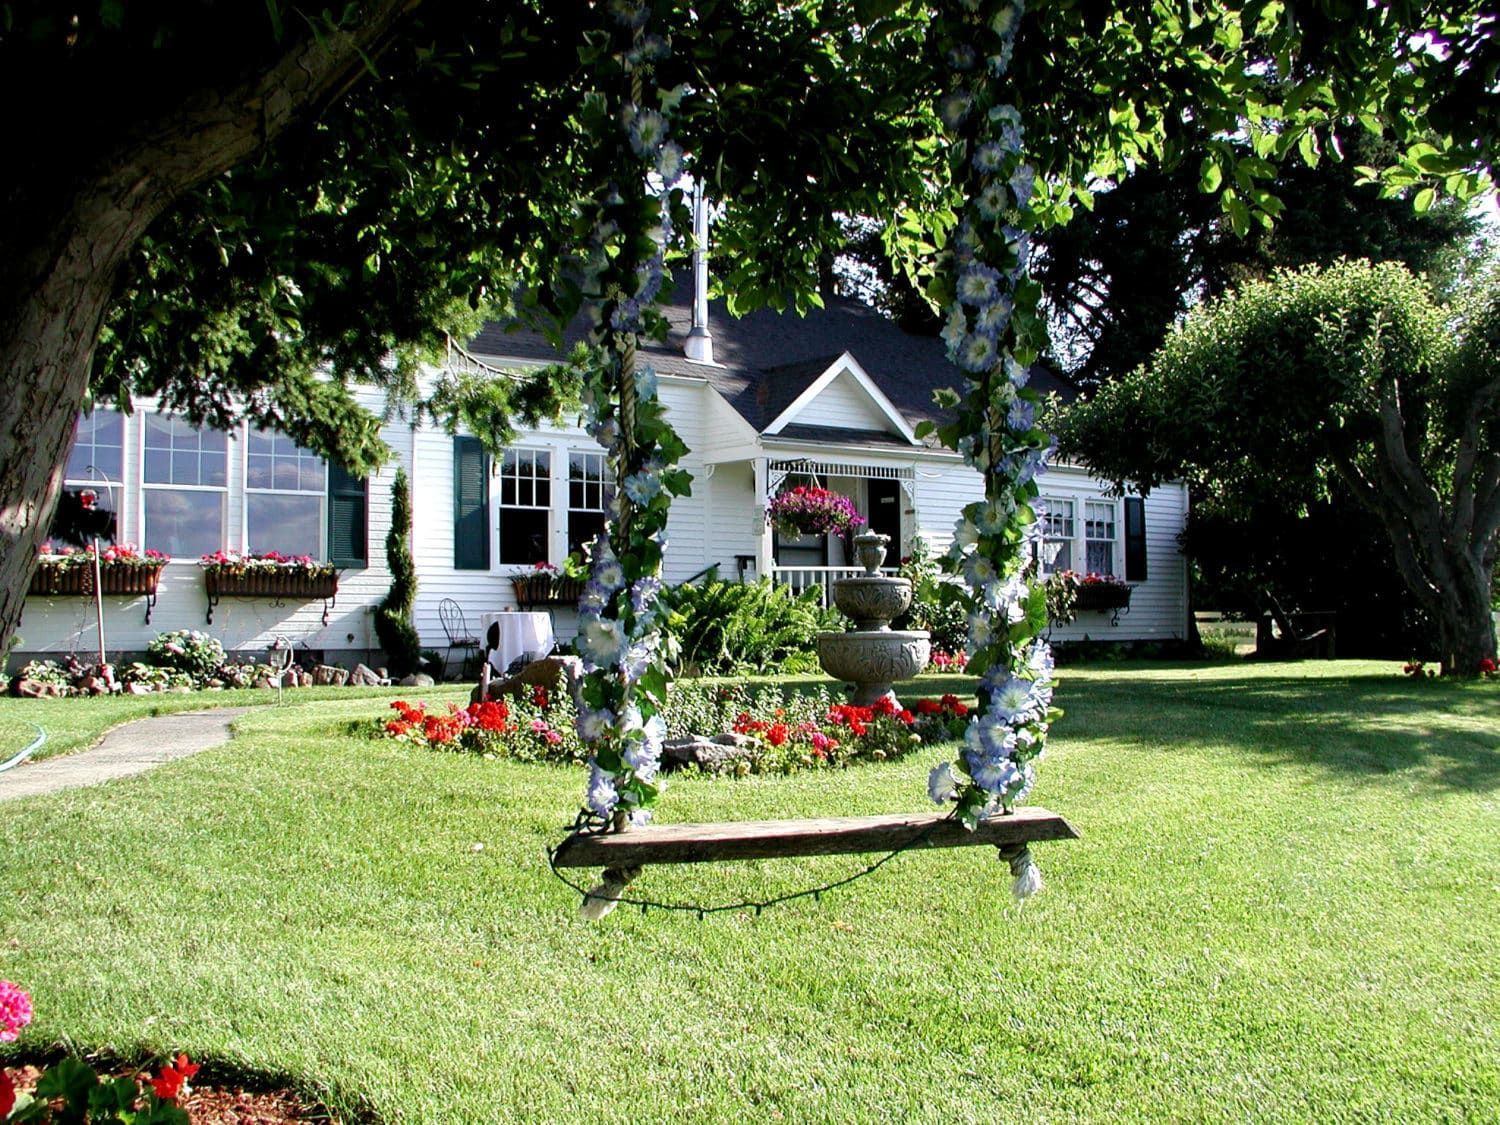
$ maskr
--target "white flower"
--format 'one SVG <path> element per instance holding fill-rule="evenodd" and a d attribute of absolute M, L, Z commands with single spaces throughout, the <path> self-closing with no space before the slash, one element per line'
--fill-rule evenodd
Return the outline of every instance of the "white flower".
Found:
<path fill-rule="evenodd" d="M 624 571 L 618 560 L 610 554 L 600 559 L 594 568 L 592 578 L 601 588 L 611 593 L 621 588 L 624 584 Z"/>
<path fill-rule="evenodd" d="M 1003 717 L 1006 722 L 1013 724 L 1031 718 L 1034 714 L 1035 699 L 1033 693 L 1033 682 L 1010 675 L 991 695 L 990 704 L 995 713 Z"/>
<path fill-rule="evenodd" d="M 928 785 L 930 799 L 937 804 L 944 804 L 953 799 L 958 789 L 958 780 L 952 769 L 951 763 L 943 762 L 930 771 Z"/>
<path fill-rule="evenodd" d="M 976 655 L 990 644 L 993 634 L 993 629 L 991 620 L 987 614 L 975 613 L 968 616 L 968 639 L 966 645 L 966 652 L 971 657 Z"/>
<path fill-rule="evenodd" d="M 587 802 L 590 809 L 601 816 L 609 816 L 620 799 L 614 783 L 613 775 L 594 764 L 592 770 L 587 791 Z"/>
<path fill-rule="evenodd" d="M 966 557 L 964 564 L 964 574 L 970 586 L 976 588 L 981 588 L 998 577 L 994 563 L 984 555 L 974 554 Z"/>
<path fill-rule="evenodd" d="M 585 708 L 577 716 L 576 726 L 580 737 L 583 741 L 590 743 L 598 741 L 613 730 L 614 714 L 607 709 L 594 710 Z"/>
<path fill-rule="evenodd" d="M 965 517 L 958 522 L 955 533 L 955 542 L 965 551 L 978 545 L 980 538 L 979 530 L 969 518 Z"/>
<path fill-rule="evenodd" d="M 649 364 L 644 364 L 636 369 L 635 376 L 636 391 L 639 399 L 648 401 L 656 399 L 658 392 L 658 380 L 656 370 Z"/>
<path fill-rule="evenodd" d="M 591 616 L 583 624 L 576 641 L 581 651 L 597 665 L 606 666 L 615 664 L 625 643 L 623 628 L 617 620 L 600 616 Z"/>

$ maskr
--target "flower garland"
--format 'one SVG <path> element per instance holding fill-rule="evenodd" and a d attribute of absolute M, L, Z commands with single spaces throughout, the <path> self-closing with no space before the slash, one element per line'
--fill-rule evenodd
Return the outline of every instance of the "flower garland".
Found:
<path fill-rule="evenodd" d="M 586 248 L 576 261 L 576 280 L 591 309 L 593 364 L 586 374 L 582 395 L 587 429 L 607 453 L 615 484 L 606 491 L 607 528 L 593 545 L 589 578 L 579 603 L 578 651 L 585 664 L 577 731 L 592 753 L 585 805 L 589 815 L 615 827 L 646 821 L 662 787 L 657 777 L 665 728 L 660 712 L 667 684 L 660 650 L 666 642 L 660 576 L 671 497 L 689 493 L 690 475 L 675 465 L 688 450 L 666 420 L 653 367 L 635 362 L 640 333 L 661 327 L 661 314 L 654 309 L 663 285 L 663 251 L 670 234 L 668 195 L 682 175 L 683 152 L 666 131 L 682 90 L 658 91 L 651 82 L 656 62 L 671 53 L 670 41 L 646 30 L 651 8 L 639 0 L 606 0 L 607 30 L 586 35 L 588 58 L 610 82 L 589 99 L 582 124 L 605 142 L 599 159 L 612 176 L 585 206 Z"/>
<path fill-rule="evenodd" d="M 948 306 L 943 336 L 950 358 L 965 375 L 964 391 L 939 391 L 939 404 L 956 409 L 956 422 L 938 429 L 939 438 L 985 477 L 985 499 L 965 506 L 943 565 L 966 580 L 959 597 L 968 614 L 968 669 L 982 678 L 958 760 L 939 764 L 929 776 L 929 794 L 936 803 L 956 803 L 958 815 L 972 829 L 983 816 L 1009 809 L 1030 791 L 1049 725 L 1060 713 L 1052 707 L 1053 658 L 1040 635 L 1047 625 L 1045 587 L 1026 578 L 1025 563 L 1042 530 L 1032 503 L 1054 442 L 1036 422 L 1041 395 L 1025 386 L 1045 332 L 1036 312 L 1040 288 L 1026 276 L 1035 174 L 1024 158 L 1022 114 L 1003 100 L 1001 82 L 1009 67 L 1024 0 L 958 0 L 941 8 L 934 24 L 935 45 L 944 61 L 950 89 L 937 102 L 955 181 L 966 199 L 953 240 L 940 257 L 932 292 Z M 1041 887 L 1035 866 L 1023 852 L 1009 856 L 1018 898 Z"/>

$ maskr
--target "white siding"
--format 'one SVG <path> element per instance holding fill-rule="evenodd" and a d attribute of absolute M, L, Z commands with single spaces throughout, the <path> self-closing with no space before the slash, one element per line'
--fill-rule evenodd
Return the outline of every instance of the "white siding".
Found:
<path fill-rule="evenodd" d="M 889 431 L 892 427 L 890 420 L 858 383 L 853 375 L 846 371 L 839 374 L 810 401 L 789 418 L 786 424 L 805 424 L 855 430 Z"/>
<path fill-rule="evenodd" d="M 1053 640 L 1176 640 L 1186 637 L 1186 566 L 1176 544 L 1186 520 L 1186 494 L 1183 486 L 1173 484 L 1154 490 L 1145 500 L 1148 580 L 1135 585 L 1129 610 L 1112 625 L 1110 613 L 1082 612 L 1072 624 L 1053 629 Z M 923 531 L 935 553 L 945 551 L 952 542 L 953 530 L 964 506 L 983 497 L 982 481 L 978 473 L 953 460 L 940 468 L 918 467 L 918 512 Z M 1084 500 L 1103 498 L 1105 486 L 1078 468 L 1055 466 L 1037 480 L 1043 494 L 1073 500 L 1078 524 L 1078 553 L 1082 550 Z M 1116 570 L 1123 574 L 1124 528 L 1120 502 L 1116 501 Z M 1075 570 L 1084 570 L 1081 554 L 1075 553 Z"/>

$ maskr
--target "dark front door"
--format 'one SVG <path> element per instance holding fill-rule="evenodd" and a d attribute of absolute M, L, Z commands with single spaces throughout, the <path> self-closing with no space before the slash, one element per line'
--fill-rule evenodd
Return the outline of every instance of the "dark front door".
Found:
<path fill-rule="evenodd" d="M 867 517 L 870 530 L 890 537 L 884 565 L 893 567 L 899 563 L 901 547 L 901 513 L 902 491 L 899 481 L 883 479 L 868 479 L 867 484 L 868 510 Z"/>

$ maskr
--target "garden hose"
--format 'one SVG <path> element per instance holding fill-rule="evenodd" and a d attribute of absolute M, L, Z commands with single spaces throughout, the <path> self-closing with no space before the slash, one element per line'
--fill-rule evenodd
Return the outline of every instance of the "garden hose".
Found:
<path fill-rule="evenodd" d="M 26 747 L 7 761 L 0 763 L 0 772 L 6 771 L 23 763 L 45 743 L 47 738 L 45 730 L 35 723 L 30 723 L 37 730 L 37 737 Z"/>

